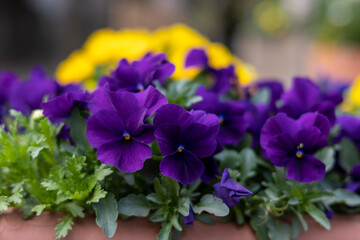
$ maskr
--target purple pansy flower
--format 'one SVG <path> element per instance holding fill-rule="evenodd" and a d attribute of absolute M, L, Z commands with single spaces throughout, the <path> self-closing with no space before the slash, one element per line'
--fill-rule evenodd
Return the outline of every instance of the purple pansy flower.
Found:
<path fill-rule="evenodd" d="M 152 55 L 148 54 L 141 60 L 132 62 L 131 64 L 125 59 L 120 60 L 117 68 L 111 74 L 111 76 L 105 76 L 100 79 L 99 86 L 106 86 L 112 91 L 116 91 L 121 89 L 133 92 L 140 92 L 146 89 L 150 85 L 152 85 L 154 81 L 158 81 L 163 84 L 165 80 L 171 76 L 175 69 L 174 65 L 166 60 L 166 54 L 160 54 Z"/>
<path fill-rule="evenodd" d="M 219 139 L 222 144 L 230 144 L 235 145 L 241 140 L 245 133 L 247 127 L 244 118 L 245 109 L 243 105 L 239 102 L 229 100 L 222 102 L 219 100 L 219 96 L 214 93 L 208 92 L 202 87 L 197 91 L 197 95 L 204 97 L 202 101 L 193 105 L 192 108 L 196 110 L 202 109 L 208 113 L 212 113 L 218 116 L 220 125 Z"/>
<path fill-rule="evenodd" d="M 209 61 L 207 56 L 205 50 L 201 49 L 192 49 L 187 56 L 185 62 L 185 68 L 195 67 L 203 69 L 205 72 L 209 73 L 214 77 L 215 81 L 213 86 L 208 90 L 217 94 L 224 94 L 232 87 L 236 85 L 237 79 L 235 72 L 235 69 L 233 65 L 224 68 L 218 69 L 213 68 L 209 65 Z"/>
<path fill-rule="evenodd" d="M 318 159 L 312 156 L 315 153 L 329 144 L 326 139 L 329 133 L 330 127 L 328 120 L 326 117 L 319 113 L 307 113 L 303 115 L 297 120 L 292 119 L 282 112 L 273 117 L 269 118 L 266 122 L 261 132 L 260 142 L 265 155 L 275 166 L 287 168 L 287 174 L 286 178 L 301 182 L 308 183 L 321 180 L 325 175 L 325 164 Z"/>
<path fill-rule="evenodd" d="M 164 157 L 160 164 L 160 172 L 164 175 L 177 180 L 183 184 L 190 184 L 196 179 L 202 175 L 204 171 L 204 163 L 198 158 L 205 158 L 211 156 L 215 151 L 217 147 L 217 141 L 216 137 L 219 130 L 218 118 L 212 114 L 206 114 L 201 110 L 199 115 L 197 111 L 189 112 L 177 105 L 173 104 L 167 104 L 158 109 L 154 118 L 155 136 L 160 148 L 161 152 Z"/>
<path fill-rule="evenodd" d="M 356 164 L 352 169 L 350 173 L 350 180 L 347 184 L 347 186 L 346 188 L 350 191 L 355 192 L 359 191 L 360 187 L 360 164 Z"/>
<path fill-rule="evenodd" d="M 327 117 L 331 125 L 335 124 L 336 119 L 335 112 L 335 105 L 330 101 L 324 99 L 322 94 L 317 86 L 307 78 L 295 77 L 292 89 L 284 93 L 281 98 L 283 104 L 279 111 L 286 113 L 290 117 L 295 119 L 299 118 L 303 114 L 309 112 L 318 112 L 322 114 Z"/>
<path fill-rule="evenodd" d="M 104 90 L 98 93 L 96 101 L 104 101 L 97 104 L 97 111 L 88 119 L 87 126 L 87 136 L 90 144 L 97 149 L 97 157 L 103 164 L 112 164 L 122 171 L 129 172 L 133 172 L 142 169 L 145 160 L 152 157 L 152 151 L 148 144 L 154 141 L 154 132 L 153 127 L 149 124 L 145 124 L 144 122 L 148 113 L 148 109 L 144 107 L 136 94 L 125 91 L 117 92 L 112 92 Z M 157 102 L 152 102 L 158 107 Z M 99 106 L 105 106 L 101 110 Z M 152 108 L 153 112 L 157 108 Z"/>
<path fill-rule="evenodd" d="M 15 86 L 10 98 L 10 101 L 14 109 L 20 111 L 24 114 L 30 114 L 32 110 L 39 109 L 41 108 L 41 104 L 44 97 L 47 96 L 51 97 L 55 96 L 59 88 L 59 86 L 56 81 L 47 77 L 42 69 L 38 67 L 39 68 L 34 68 L 28 81 L 22 82 Z"/>
<path fill-rule="evenodd" d="M 86 108 L 87 103 L 90 101 L 90 94 L 82 89 L 78 91 L 74 91 L 66 92 L 58 96 L 51 99 L 48 102 L 40 104 L 44 111 L 43 110 L 44 115 L 48 117 L 53 123 L 59 123 L 64 121 L 69 118 L 75 105 L 80 108 Z"/>
<path fill-rule="evenodd" d="M 223 201 L 228 207 L 232 207 L 239 203 L 241 197 L 253 194 L 253 193 L 241 185 L 236 183 L 231 177 L 227 169 L 225 168 L 223 172 L 222 178 L 220 183 L 218 183 L 213 186 L 215 190 L 214 196 L 215 196 L 223 200 Z"/>
<path fill-rule="evenodd" d="M 349 84 L 347 84 L 336 82 L 332 82 L 328 79 L 327 79 L 320 81 L 319 86 L 322 95 L 322 99 L 325 100 L 332 102 L 335 105 L 339 105 L 343 100 L 343 94 L 345 90 L 349 87 Z"/>
<path fill-rule="evenodd" d="M 338 142 L 341 138 L 346 137 L 350 139 L 357 145 L 358 149 L 360 149 L 360 120 L 358 117 L 349 115 L 344 115 L 340 117 L 339 117 L 337 121 L 341 128 L 340 134 L 339 135 L 336 139 Z"/>

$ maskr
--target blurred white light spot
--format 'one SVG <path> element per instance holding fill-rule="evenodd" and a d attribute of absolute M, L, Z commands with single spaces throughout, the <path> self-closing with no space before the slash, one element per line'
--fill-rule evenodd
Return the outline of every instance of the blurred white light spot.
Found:
<path fill-rule="evenodd" d="M 345 26 L 350 23 L 350 22 L 352 18 L 352 13 L 350 5 L 346 2 L 342 1 L 335 1 L 328 6 L 327 11 L 327 17 L 330 23 L 335 26 L 337 27 L 341 27 Z"/>

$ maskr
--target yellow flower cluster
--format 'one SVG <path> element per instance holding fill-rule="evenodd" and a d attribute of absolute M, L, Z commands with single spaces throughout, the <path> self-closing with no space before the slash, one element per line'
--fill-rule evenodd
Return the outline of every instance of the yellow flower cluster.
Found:
<path fill-rule="evenodd" d="M 360 76 L 358 76 L 355 80 L 352 85 L 348 91 L 344 100 L 341 106 L 341 109 L 343 112 L 347 112 L 351 113 L 360 114 Z"/>
<path fill-rule="evenodd" d="M 78 82 L 83 82 L 90 79 L 94 80 L 97 71 L 100 67 L 107 69 L 114 66 L 120 59 L 125 58 L 131 61 L 140 58 L 149 52 L 157 53 L 162 52 L 166 53 L 169 61 L 176 65 L 176 69 L 172 77 L 175 80 L 182 79 L 190 79 L 194 77 L 199 73 L 200 69 L 188 69 L 184 68 L 184 61 L 189 50 L 193 48 L 202 48 L 206 50 L 209 57 L 210 65 L 215 68 L 221 68 L 233 64 L 236 68 L 237 75 L 241 84 L 248 84 L 253 80 L 256 74 L 254 68 L 244 63 L 238 58 L 232 55 L 230 51 L 223 45 L 219 43 L 213 43 L 199 33 L 185 25 L 181 24 L 177 24 L 172 26 L 158 29 L 154 32 L 150 32 L 144 29 L 137 29 L 117 31 L 110 29 L 102 29 L 95 32 L 88 38 L 81 49 L 74 52 L 58 66 L 56 73 L 57 78 L 61 83 Z"/>

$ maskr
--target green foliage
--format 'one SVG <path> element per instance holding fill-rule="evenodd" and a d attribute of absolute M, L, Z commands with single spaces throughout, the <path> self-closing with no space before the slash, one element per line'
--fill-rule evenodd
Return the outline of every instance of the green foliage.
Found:
<path fill-rule="evenodd" d="M 228 215 L 229 211 L 229 209 L 225 203 L 220 199 L 209 194 L 205 194 L 201 199 L 199 203 L 193 207 L 194 212 L 200 214 L 204 211 L 215 215 L 216 216 L 222 217 Z"/>
<path fill-rule="evenodd" d="M 34 212 L 37 216 L 43 211 L 59 211 L 68 213 L 60 222 L 56 227 L 58 238 L 64 237 L 71 228 L 74 217 L 83 217 L 85 209 L 90 207 L 90 204 L 96 202 L 105 197 L 106 193 L 102 186 L 105 177 L 109 176 L 113 172 L 108 167 L 97 162 L 93 155 L 86 156 L 79 154 L 77 150 L 70 152 L 59 146 L 59 142 L 57 136 L 63 126 L 56 126 L 50 123 L 48 119 L 42 117 L 38 118 L 25 117 L 18 112 L 12 110 L 11 115 L 14 119 L 8 123 L 8 132 L 1 128 L 0 131 L 0 183 L 7 183 L 0 186 L 0 211 L 4 211 L 11 206 L 21 208 L 25 216 L 30 217 Z M 18 131 L 23 127 L 26 131 Z"/>
<path fill-rule="evenodd" d="M 96 214 L 96 221 L 97 225 L 103 229 L 103 231 L 107 237 L 111 238 L 115 234 L 117 227 L 117 222 L 118 214 L 117 203 L 115 198 L 113 194 L 109 193 L 108 193 L 105 198 L 102 199 L 98 202 L 93 204 Z"/>
<path fill-rule="evenodd" d="M 340 166 L 346 170 L 348 172 L 350 172 L 353 167 L 357 164 L 360 163 L 359 153 L 354 143 L 350 140 L 344 137 L 340 143 L 340 151 L 339 162 Z"/>
<path fill-rule="evenodd" d="M 151 207 L 148 200 L 147 199 L 144 195 L 139 195 L 131 194 L 126 197 L 121 199 L 118 203 L 118 210 L 120 214 L 123 214 L 127 216 L 133 216 L 144 217 L 148 216 L 150 211 Z"/>

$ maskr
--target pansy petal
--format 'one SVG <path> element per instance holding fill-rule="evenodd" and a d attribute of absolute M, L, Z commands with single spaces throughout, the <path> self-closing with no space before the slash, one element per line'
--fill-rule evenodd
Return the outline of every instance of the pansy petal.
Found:
<path fill-rule="evenodd" d="M 309 183 L 314 181 L 318 181 L 322 180 L 325 176 L 325 164 L 316 158 L 310 155 L 305 155 L 303 158 L 299 159 L 293 158 L 293 161 L 289 161 L 286 167 L 287 167 L 287 173 L 286 178 L 288 179 L 292 179 L 298 182 Z"/>
<path fill-rule="evenodd" d="M 161 107 L 162 106 L 168 103 L 168 102 L 164 95 L 162 94 L 156 89 L 152 86 L 150 86 L 145 90 L 135 94 L 135 96 L 139 102 L 139 104 L 143 106 L 146 110 L 146 112 L 145 119 L 146 119 L 153 115 L 155 111 Z"/>
<path fill-rule="evenodd" d="M 285 166 L 291 159 L 294 153 L 295 155 L 296 151 L 296 148 L 298 144 L 288 133 L 282 133 L 282 134 L 275 136 L 269 140 L 266 147 L 262 148 L 265 150 L 266 154 L 265 154 L 268 159 L 275 165 L 281 167 Z"/>
<path fill-rule="evenodd" d="M 90 144 L 91 145 L 96 148 L 105 143 L 111 141 L 122 138 L 123 132 L 124 134 L 125 128 L 124 124 L 121 119 L 116 112 L 107 110 L 101 110 L 95 114 L 88 119 L 87 124 L 87 137 Z"/>
<path fill-rule="evenodd" d="M 158 68 L 153 76 L 154 80 L 156 80 L 163 84 L 164 84 L 164 80 L 168 78 L 174 73 L 175 69 L 175 65 L 169 62 L 167 62 L 158 67 Z"/>
<path fill-rule="evenodd" d="M 172 154 L 177 151 L 180 144 L 183 144 L 179 141 L 179 137 L 181 133 L 181 127 L 179 126 L 174 125 L 170 124 L 162 124 L 157 128 L 156 129 L 154 134 L 160 148 L 162 154 L 164 155 L 168 155 Z"/>
<path fill-rule="evenodd" d="M 329 144 L 327 140 L 325 135 L 322 134 L 318 128 L 314 127 L 309 127 L 301 129 L 297 135 L 298 144 L 301 143 L 304 145 L 303 149 L 306 154 L 313 154 L 315 153 L 319 150 L 325 147 Z"/>
<path fill-rule="evenodd" d="M 216 139 L 217 133 L 213 132 L 211 128 L 205 125 L 197 123 L 194 123 L 187 127 L 186 130 L 182 129 L 181 136 L 182 143 L 185 147 L 185 149 L 190 151 L 194 154 L 199 157 L 207 157 L 211 155 L 215 152 L 217 145 L 217 141 Z"/>
<path fill-rule="evenodd" d="M 253 193 L 241 185 L 235 182 L 231 177 L 229 173 L 227 168 L 225 168 L 223 172 L 221 182 L 221 186 L 233 191 L 235 191 L 237 196 L 245 196 L 250 195 Z"/>
<path fill-rule="evenodd" d="M 204 170 L 204 165 L 195 155 L 188 151 L 184 150 L 182 153 L 177 152 L 174 154 L 168 156 L 163 159 L 160 164 L 160 172 L 164 175 L 172 178 L 178 181 L 183 184 L 190 184 L 194 182 L 197 178 L 201 176 Z"/>
<path fill-rule="evenodd" d="M 220 175 L 219 168 L 214 158 L 212 157 L 207 157 L 209 158 L 205 158 L 201 159 L 205 167 L 203 174 L 201 176 L 201 181 L 206 184 L 210 183 L 213 180 L 218 176 Z"/>
<path fill-rule="evenodd" d="M 320 113 L 315 112 L 313 113 L 306 113 L 301 116 L 297 121 L 303 128 L 304 126 L 304 128 L 313 126 L 318 128 L 322 133 L 323 135 L 328 136 L 328 135 L 330 131 L 330 126 L 328 118 L 326 117 Z"/>
<path fill-rule="evenodd" d="M 205 52 L 205 50 L 201 49 L 192 49 L 188 54 L 185 61 L 185 66 L 186 68 L 191 67 L 206 68 L 208 65 L 208 58 Z"/>
<path fill-rule="evenodd" d="M 109 142 L 104 144 L 99 147 L 97 153 L 97 157 L 102 163 L 114 165 L 116 167 L 121 171 L 128 172 L 134 172 L 142 169 L 144 164 L 145 160 L 152 157 L 152 153 L 151 148 L 147 145 L 140 142 L 133 138 L 129 143 L 123 140 L 119 141 L 115 141 Z"/>
<path fill-rule="evenodd" d="M 263 148 L 267 148 L 267 146 L 270 140 L 276 136 L 286 132 L 295 137 L 300 128 L 296 122 L 296 121 L 288 117 L 285 113 L 279 113 L 273 117 L 269 118 L 265 123 L 261 131 L 260 143 Z"/>
<path fill-rule="evenodd" d="M 155 129 L 159 127 L 162 123 L 171 124 L 179 126 L 184 126 L 194 121 L 190 113 L 180 106 L 175 104 L 166 104 L 161 107 L 156 111 L 153 123 Z"/>

